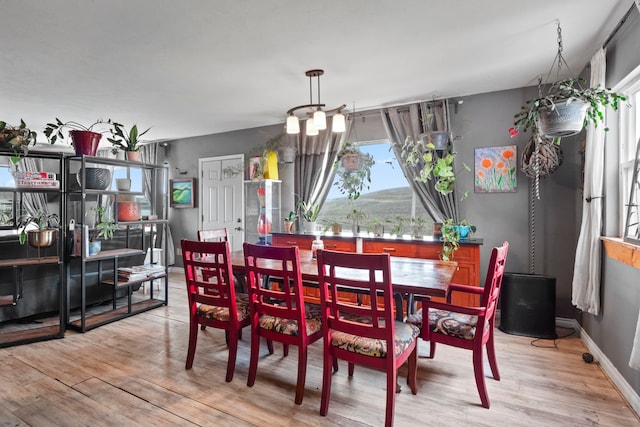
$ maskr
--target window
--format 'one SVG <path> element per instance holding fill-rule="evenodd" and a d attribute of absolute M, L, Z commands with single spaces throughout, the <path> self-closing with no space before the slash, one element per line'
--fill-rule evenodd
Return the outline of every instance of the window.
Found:
<path fill-rule="evenodd" d="M 621 209 L 620 222 L 621 236 L 636 236 L 637 240 L 638 232 L 637 220 L 639 215 L 638 206 L 632 206 L 638 202 L 638 189 L 637 185 L 632 189 L 635 161 L 637 153 L 637 144 L 640 137 L 640 73 L 639 71 L 633 79 L 619 90 L 628 95 L 628 101 L 629 107 L 621 108 L 620 119 L 620 199 Z M 632 221 L 636 223 L 635 227 L 628 228 L 627 218 L 630 212 Z M 635 202 L 629 207 L 630 196 L 632 191 L 636 194 Z"/>
<path fill-rule="evenodd" d="M 384 233 L 392 234 L 401 228 L 400 234 L 410 234 L 409 218 L 414 217 L 424 219 L 424 234 L 429 236 L 432 232 L 433 221 L 426 211 L 406 180 L 395 156 L 390 149 L 390 143 L 387 139 L 356 143 L 362 152 L 371 154 L 376 161 L 371 170 L 371 182 L 368 189 L 364 189 L 358 199 L 350 200 L 339 191 L 337 177 L 333 182 L 327 198 L 321 210 L 318 221 L 330 231 L 332 223 L 341 223 L 343 231 L 352 231 L 353 215 L 349 215 L 355 210 L 365 213 L 359 222 L 360 232 L 373 231 L 373 226 L 377 223 L 382 223 L 385 227 Z"/>

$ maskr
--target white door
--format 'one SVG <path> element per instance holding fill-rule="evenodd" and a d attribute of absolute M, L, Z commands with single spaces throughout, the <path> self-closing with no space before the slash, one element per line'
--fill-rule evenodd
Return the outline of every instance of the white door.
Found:
<path fill-rule="evenodd" d="M 206 229 L 227 228 L 231 250 L 242 250 L 242 245 L 244 241 L 244 218 L 243 195 L 244 163 L 244 154 L 199 159 L 200 178 L 201 209 L 200 213 L 201 223 L 198 229 Z"/>

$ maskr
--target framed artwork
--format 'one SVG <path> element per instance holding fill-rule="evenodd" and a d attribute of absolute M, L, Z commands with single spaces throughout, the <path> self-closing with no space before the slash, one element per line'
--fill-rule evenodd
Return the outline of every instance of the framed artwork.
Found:
<path fill-rule="evenodd" d="M 171 197 L 170 202 L 170 206 L 176 208 L 195 208 L 195 178 L 182 178 L 180 179 L 170 179 L 170 193 Z"/>
<path fill-rule="evenodd" d="M 503 192 L 516 192 L 517 186 L 517 145 L 511 145 L 509 146 L 476 148 L 474 158 L 475 171 L 474 180 L 474 189 L 476 193 Z"/>

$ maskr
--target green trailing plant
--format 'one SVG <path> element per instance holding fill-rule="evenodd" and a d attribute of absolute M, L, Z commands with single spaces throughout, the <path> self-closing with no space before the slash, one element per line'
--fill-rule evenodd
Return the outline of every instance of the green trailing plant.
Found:
<path fill-rule="evenodd" d="M 299 213 L 300 217 L 303 221 L 310 222 L 315 222 L 318 216 L 320 207 L 319 204 L 314 204 L 303 201 L 300 201 L 298 205 Z"/>
<path fill-rule="evenodd" d="M 469 233 L 471 234 L 476 231 L 476 227 L 465 219 L 456 224 L 454 220 L 449 218 L 442 224 L 441 229 L 442 236 L 441 239 L 443 243 L 442 250 L 440 254 L 442 260 L 448 261 L 452 259 L 455 252 L 459 249 L 459 245 L 461 238 L 461 227 L 469 227 Z"/>
<path fill-rule="evenodd" d="M 18 220 L 19 240 L 20 244 L 24 244 L 27 239 L 27 227 L 32 224 L 36 226 L 36 228 L 40 230 L 52 228 L 58 229 L 60 220 L 58 214 L 49 214 L 39 209 L 35 214 L 23 214 Z"/>
<path fill-rule="evenodd" d="M 5 141 L 10 144 L 14 154 L 10 159 L 13 164 L 17 163 L 24 156 L 28 155 L 30 146 L 35 146 L 37 142 L 37 132 L 30 130 L 21 118 L 19 126 L 10 125 L 3 121 L 0 121 L 0 141 Z"/>
<path fill-rule="evenodd" d="M 94 132 L 103 134 L 110 131 L 117 124 L 109 119 L 105 121 L 101 119 L 96 120 L 93 124 L 86 126 L 78 122 L 73 121 L 63 122 L 57 117 L 54 122 L 47 123 L 44 132 L 50 143 L 53 144 L 57 141 L 65 138 L 63 131 L 65 130 L 78 130 Z"/>
<path fill-rule="evenodd" d="M 363 190 L 368 189 L 371 182 L 371 169 L 375 162 L 373 156 L 368 153 L 362 153 L 358 147 L 351 142 L 347 142 L 343 148 L 338 154 L 337 159 L 334 166 L 338 180 L 334 185 L 338 186 L 339 191 L 351 200 L 356 200 L 360 195 Z M 354 159 L 356 163 L 352 163 L 347 160 Z M 348 166 L 353 164 L 353 168 Z"/>
<path fill-rule="evenodd" d="M 114 147 L 124 151 L 139 151 L 141 144 L 141 137 L 147 133 L 152 128 L 148 128 L 142 132 L 139 132 L 136 124 L 133 125 L 127 133 L 122 124 L 114 123 L 111 132 L 112 138 L 106 138 Z"/>
<path fill-rule="evenodd" d="M 514 126 L 508 130 L 512 137 L 523 131 L 531 129 L 533 133 L 541 134 L 538 128 L 538 118 L 542 111 L 555 110 L 560 103 L 569 104 L 578 100 L 584 102 L 588 105 L 584 122 L 585 127 L 592 123 L 596 128 L 599 122 L 604 122 L 604 110 L 610 106 L 615 112 L 619 107 L 620 103 L 627 100 L 626 96 L 612 91 L 610 88 L 603 88 L 597 87 L 582 89 L 581 84 L 585 82 L 583 78 L 570 78 L 553 83 L 550 87 L 547 95 L 527 100 L 525 105 L 521 106 L 521 111 L 514 116 Z M 559 144 L 561 139 L 559 137 L 554 139 Z"/>

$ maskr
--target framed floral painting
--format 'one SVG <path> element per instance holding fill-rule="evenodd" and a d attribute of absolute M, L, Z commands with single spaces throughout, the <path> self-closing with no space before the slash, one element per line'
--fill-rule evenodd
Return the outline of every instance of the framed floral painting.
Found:
<path fill-rule="evenodd" d="M 476 148 L 474 158 L 475 169 L 474 184 L 474 189 L 476 193 L 502 192 L 516 192 L 517 188 L 517 145 L 511 145 L 509 146 Z"/>

